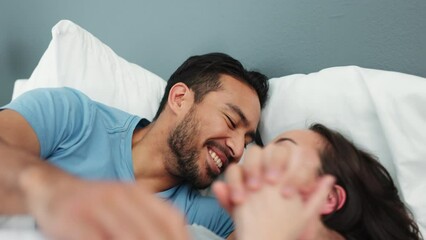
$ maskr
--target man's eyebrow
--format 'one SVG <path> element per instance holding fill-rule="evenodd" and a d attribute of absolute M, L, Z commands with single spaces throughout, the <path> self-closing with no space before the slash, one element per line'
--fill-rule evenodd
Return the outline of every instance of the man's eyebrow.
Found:
<path fill-rule="evenodd" d="M 290 138 L 286 138 L 282 137 L 284 138 L 280 138 L 274 142 L 276 143 L 283 142 L 283 141 L 287 141 L 291 142 L 296 145 L 298 145 L 297 142 Z"/>

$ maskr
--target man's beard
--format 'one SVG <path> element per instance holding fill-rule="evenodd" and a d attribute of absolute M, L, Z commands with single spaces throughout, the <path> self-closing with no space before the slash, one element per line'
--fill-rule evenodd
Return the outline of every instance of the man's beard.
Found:
<path fill-rule="evenodd" d="M 200 149 L 197 149 L 197 143 L 200 139 L 200 131 L 201 125 L 197 117 L 195 106 L 192 106 L 181 122 L 170 134 L 168 140 L 168 144 L 171 150 L 172 156 L 166 160 L 167 162 L 165 165 L 167 171 L 174 176 L 184 180 L 197 188 L 202 189 L 208 187 L 217 176 L 212 171 L 206 163 L 206 176 L 202 176 L 202 172 L 198 163 L 200 155 Z"/>

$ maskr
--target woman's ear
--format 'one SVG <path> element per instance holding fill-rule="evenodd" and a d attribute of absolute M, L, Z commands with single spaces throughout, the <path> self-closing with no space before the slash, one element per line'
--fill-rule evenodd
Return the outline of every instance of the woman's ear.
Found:
<path fill-rule="evenodd" d="M 181 82 L 179 82 L 172 86 L 169 93 L 168 97 L 168 101 L 167 106 L 171 109 L 173 113 L 178 114 L 182 112 L 186 113 L 186 112 L 192 105 L 194 101 L 194 99 L 193 92 L 189 89 L 187 85 Z"/>
<path fill-rule="evenodd" d="M 322 209 L 321 214 L 326 215 L 334 212 L 342 208 L 344 205 L 346 201 L 346 192 L 344 188 L 339 185 L 334 185 L 332 189 L 328 195 L 326 202 Z"/>

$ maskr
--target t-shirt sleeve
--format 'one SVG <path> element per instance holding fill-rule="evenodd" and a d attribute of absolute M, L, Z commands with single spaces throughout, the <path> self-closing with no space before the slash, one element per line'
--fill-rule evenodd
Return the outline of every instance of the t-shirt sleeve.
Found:
<path fill-rule="evenodd" d="M 25 93 L 1 109 L 10 109 L 16 111 L 22 115 L 32 127 L 36 134 L 40 145 L 40 157 L 46 159 L 53 154 L 59 152 L 63 149 L 71 148 L 85 132 L 85 123 L 90 122 L 91 114 L 84 113 L 89 112 L 92 105 L 90 99 L 79 91 L 68 88 L 46 88 L 33 90 Z"/>
<path fill-rule="evenodd" d="M 232 220 L 229 214 L 223 209 L 215 198 L 212 197 L 198 196 L 193 203 L 193 204 L 185 216 L 191 221 L 199 225 L 203 225 L 219 236 L 223 238 L 227 238 L 234 230 L 234 225 Z"/>

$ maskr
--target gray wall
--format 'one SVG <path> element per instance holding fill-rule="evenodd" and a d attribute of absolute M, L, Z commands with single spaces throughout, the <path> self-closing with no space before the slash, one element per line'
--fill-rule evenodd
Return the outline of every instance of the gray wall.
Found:
<path fill-rule="evenodd" d="M 10 0 L 0 0 L 0 105 L 7 103 L 11 97 L 14 80 L 18 78 L 28 78 L 50 41 L 50 28 L 61 19 L 69 19 L 91 32 L 127 60 L 141 65 L 166 79 L 179 64 L 189 56 L 214 51 L 221 51 L 230 54 L 240 60 L 249 67 L 262 71 L 271 77 L 281 76 L 294 73 L 307 73 L 328 67 L 342 65 L 358 65 L 364 67 L 398 71 L 426 77 L 426 0 L 207 0 L 127 0 L 118 1 L 84 0 L 63 1 L 57 0 Z"/>

